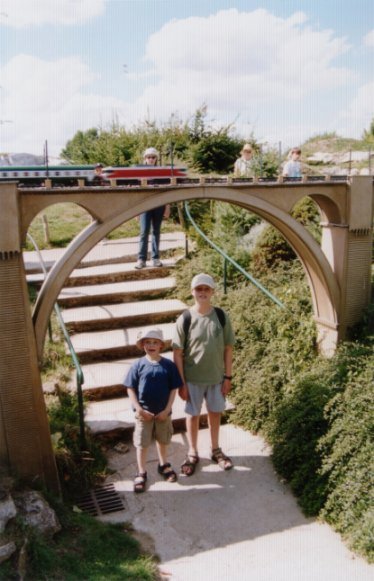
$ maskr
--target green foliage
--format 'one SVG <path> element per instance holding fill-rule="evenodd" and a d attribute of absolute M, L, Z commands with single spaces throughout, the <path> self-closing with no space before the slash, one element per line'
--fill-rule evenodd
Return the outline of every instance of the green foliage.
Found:
<path fill-rule="evenodd" d="M 96 441 L 86 432 L 85 436 L 86 442 L 86 450 L 81 449 L 79 414 L 77 395 L 69 392 L 59 387 L 57 398 L 49 401 L 48 412 L 52 440 L 58 471 L 65 496 L 69 498 L 80 495 L 91 486 L 99 482 L 106 474 L 106 462 L 105 457 Z"/>
<path fill-rule="evenodd" d="M 274 148 L 268 148 L 264 151 L 262 148 L 254 146 L 254 151 L 256 152 L 254 156 L 252 165 L 255 176 L 262 177 L 267 177 L 272 178 L 276 177 L 279 173 L 279 156 L 278 151 Z"/>
<path fill-rule="evenodd" d="M 256 270 L 263 271 L 285 261 L 293 261 L 296 257 L 295 253 L 291 247 L 280 233 L 280 232 L 271 226 L 268 226 L 260 235 L 257 241 L 257 243 L 252 254 L 252 259 L 255 266 Z"/>
<path fill-rule="evenodd" d="M 306 227 L 318 242 L 320 243 L 321 239 L 321 229 L 320 222 L 321 218 L 318 207 L 312 199 L 308 197 L 305 197 L 298 202 L 294 207 L 291 215 L 301 224 Z"/>
<path fill-rule="evenodd" d="M 230 127 L 217 130 L 209 130 L 197 143 L 192 145 L 190 149 L 190 158 L 192 166 L 198 171 L 204 173 L 216 172 L 219 173 L 227 173 L 233 170 L 232 168 L 241 148 L 241 141 L 234 137 L 230 136 Z"/>
<path fill-rule="evenodd" d="M 321 515 L 341 533 L 352 539 L 351 543 L 356 550 L 365 553 L 374 561 L 374 516 L 373 512 L 374 500 L 374 492 L 372 478 L 374 471 L 374 427 L 373 423 L 374 411 L 373 389 L 374 383 L 374 362 L 373 351 L 374 341 L 366 347 L 350 344 L 344 345 L 338 357 L 342 362 L 345 369 L 346 381 L 341 392 L 334 396 L 326 407 L 325 412 L 330 428 L 320 441 L 319 450 L 323 457 L 321 473 L 327 480 L 328 484 L 327 488 L 328 496 Z"/>
<path fill-rule="evenodd" d="M 366 130 L 364 130 L 362 137 L 363 140 L 370 145 L 373 145 L 374 143 L 374 117 L 371 121 L 369 128 Z"/>
<path fill-rule="evenodd" d="M 153 581 L 158 578 L 156 563 L 149 557 L 141 555 L 138 542 L 129 534 L 124 525 L 118 525 L 106 524 L 83 514 L 77 514 L 61 507 L 57 512 L 64 529 L 51 540 L 47 540 L 33 531 L 29 531 L 28 558 L 28 570 L 27 579 L 38 581 L 50 579 L 61 579 L 74 581 L 80 579 L 100 580 L 106 578 L 113 580 Z"/>
<path fill-rule="evenodd" d="M 327 421 L 324 415 L 324 408 L 329 398 L 329 390 L 321 381 L 319 376 L 308 375 L 300 378 L 291 393 L 285 393 L 274 412 L 267 435 L 273 447 L 273 460 L 276 470 L 289 481 L 291 487 L 298 497 L 306 515 L 317 515 L 326 500 L 326 477 L 320 474 L 321 461 L 321 454 L 318 448 L 319 439 L 327 431 Z"/>

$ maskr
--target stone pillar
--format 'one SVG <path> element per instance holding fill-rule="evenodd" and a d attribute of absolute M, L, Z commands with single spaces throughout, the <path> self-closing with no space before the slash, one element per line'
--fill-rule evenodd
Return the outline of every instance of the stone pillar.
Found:
<path fill-rule="evenodd" d="M 3 468 L 29 482 L 40 483 L 57 493 L 60 489 L 57 471 L 51 441 L 48 422 L 36 352 L 36 345 L 21 247 L 19 207 L 17 185 L 10 183 L 0 185 L 0 355 L 0 462 Z"/>
<path fill-rule="evenodd" d="M 353 176 L 348 188 L 347 203 L 347 223 L 336 224 L 324 223 L 322 233 L 322 249 L 328 260 L 334 272 L 341 290 L 340 297 L 339 313 L 338 340 L 344 339 L 347 328 L 358 322 L 362 316 L 363 310 L 369 305 L 371 294 L 372 232 L 373 210 L 373 184 L 372 177 L 362 176 Z M 325 328 L 325 336 L 332 334 Z"/>
<path fill-rule="evenodd" d="M 373 176 L 353 176 L 351 180 L 348 198 L 348 231 L 346 240 L 345 255 L 346 253 L 342 290 L 341 317 L 341 326 L 344 334 L 346 328 L 352 326 L 361 319 L 363 311 L 369 304 L 371 296 L 371 278 L 373 223 Z"/>

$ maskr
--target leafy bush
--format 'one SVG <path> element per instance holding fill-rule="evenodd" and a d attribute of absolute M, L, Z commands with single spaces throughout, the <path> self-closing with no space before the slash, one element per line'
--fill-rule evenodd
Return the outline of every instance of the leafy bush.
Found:
<path fill-rule="evenodd" d="M 293 261 L 296 257 L 295 253 L 278 230 L 269 225 L 260 235 L 252 255 L 253 262 L 257 270 L 265 271 L 269 268 L 271 268 L 283 261 Z"/>
<path fill-rule="evenodd" d="M 372 347 L 359 349 L 354 345 L 345 345 L 344 356 L 348 359 L 345 389 L 331 400 L 326 408 L 326 417 L 331 428 L 320 441 L 319 450 L 323 457 L 323 464 L 320 472 L 327 480 L 327 500 L 320 514 L 341 533 L 351 538 L 351 544 L 355 549 L 368 555 L 374 561 L 374 516 L 373 512 L 374 502 L 374 492 L 372 478 L 374 471 L 373 443 L 374 433 L 373 419 L 374 415 L 373 391 L 374 381 L 374 360 Z"/>

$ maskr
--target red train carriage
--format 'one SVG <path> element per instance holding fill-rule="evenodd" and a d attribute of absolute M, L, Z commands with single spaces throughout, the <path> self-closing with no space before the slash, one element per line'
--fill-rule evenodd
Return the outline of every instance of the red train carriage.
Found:
<path fill-rule="evenodd" d="M 169 184 L 171 178 L 187 178 L 186 169 L 184 168 L 168 166 L 161 166 L 139 165 L 138 166 L 124 167 L 105 167 L 102 173 L 104 180 L 116 180 L 117 185 L 140 185 L 142 180 L 146 180 L 150 185 L 165 184 Z"/>

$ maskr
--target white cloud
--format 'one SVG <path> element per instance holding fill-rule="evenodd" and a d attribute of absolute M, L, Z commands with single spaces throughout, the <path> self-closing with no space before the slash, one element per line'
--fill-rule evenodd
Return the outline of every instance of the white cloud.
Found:
<path fill-rule="evenodd" d="M 125 112 L 125 103 L 117 99 L 88 93 L 89 86 L 96 77 L 78 57 L 67 58 L 49 62 L 27 55 L 19 55 L 7 63 L 0 72 L 3 85 L 0 91 L 3 117 L 12 122 L 0 125 L 0 151 L 12 152 L 23 151 L 35 153 L 42 151 L 44 140 L 48 138 L 51 153 L 56 156 L 69 139 L 79 130 L 84 130 L 101 124 L 105 126 L 113 120 L 116 112 Z M 29 80 L 20 89 L 19 82 L 20 78 Z"/>
<path fill-rule="evenodd" d="M 346 110 L 342 111 L 341 116 L 342 120 L 340 128 L 337 128 L 339 132 L 343 135 L 358 137 L 362 135 L 364 129 L 368 129 L 371 122 L 374 117 L 374 80 L 360 87 L 349 106 Z"/>
<path fill-rule="evenodd" d="M 24 28 L 30 26 L 39 26 L 47 24 L 78 25 L 103 14 L 105 7 L 106 0 L 1 0 L 1 13 L 0 24 L 14 28 Z"/>
<path fill-rule="evenodd" d="M 343 66 L 334 66 L 334 60 L 347 52 L 350 48 L 345 39 L 334 36 L 332 30 L 315 30 L 308 24 L 306 14 L 298 12 L 285 19 L 278 17 L 263 9 L 247 12 L 232 9 L 221 11 L 206 18 L 195 17 L 171 21 L 151 36 L 147 44 L 145 58 L 159 80 L 154 86 L 149 86 L 137 103 L 140 108 L 148 107 L 156 116 L 164 116 L 176 109 L 183 115 L 206 102 L 215 117 L 223 118 L 226 111 L 231 111 L 231 118 L 239 114 L 256 118 L 267 107 L 276 102 L 296 102 L 311 94 L 331 90 L 345 85 L 355 77 L 354 73 Z"/>
<path fill-rule="evenodd" d="M 363 39 L 363 43 L 365 46 L 374 47 L 374 29 L 373 29 L 366 34 Z"/>

